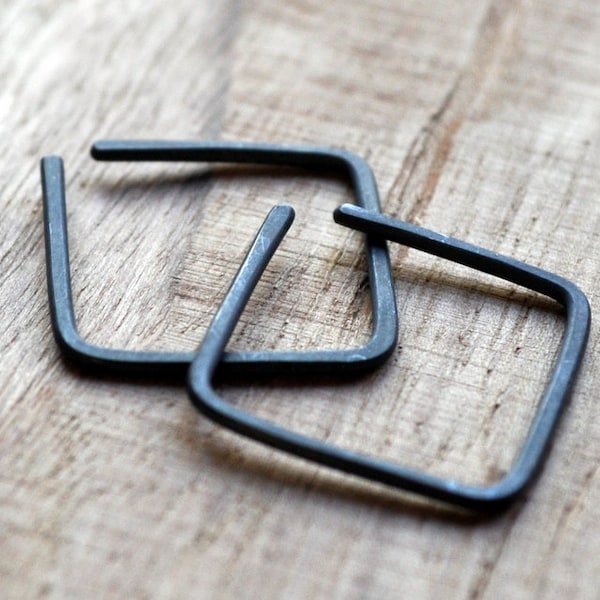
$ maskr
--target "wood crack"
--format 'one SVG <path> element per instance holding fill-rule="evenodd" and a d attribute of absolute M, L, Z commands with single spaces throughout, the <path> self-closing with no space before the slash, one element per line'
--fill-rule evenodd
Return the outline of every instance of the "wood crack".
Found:
<path fill-rule="evenodd" d="M 491 2 L 480 26 L 478 35 L 466 67 L 459 73 L 437 109 L 432 113 L 411 144 L 398 176 L 390 189 L 386 211 L 412 222 L 419 223 L 435 195 L 440 180 L 453 149 L 456 137 L 464 122 L 482 108 L 482 101 L 488 95 L 487 80 L 497 82 L 497 66 L 505 60 L 510 40 L 517 25 L 515 17 L 519 12 L 506 2 Z"/>

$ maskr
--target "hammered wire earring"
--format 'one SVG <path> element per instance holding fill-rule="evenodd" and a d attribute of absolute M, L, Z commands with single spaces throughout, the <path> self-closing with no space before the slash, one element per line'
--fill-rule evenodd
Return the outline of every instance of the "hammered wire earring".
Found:
<path fill-rule="evenodd" d="M 355 206 L 343 205 L 336 210 L 334 216 L 336 222 L 372 235 L 406 245 L 499 277 L 553 298 L 566 308 L 566 326 L 558 358 L 523 446 L 508 474 L 500 481 L 488 486 L 474 486 L 462 484 L 454 480 L 439 478 L 386 461 L 348 450 L 299 434 L 249 414 L 223 400 L 214 390 L 212 379 L 243 306 L 232 296 L 234 289 L 228 294 L 208 330 L 189 371 L 188 388 L 191 400 L 202 413 L 220 424 L 265 444 L 311 461 L 360 477 L 472 510 L 491 511 L 505 508 L 531 483 L 546 456 L 550 440 L 573 384 L 585 350 L 590 326 L 590 308 L 586 297 L 574 284 L 554 274 L 464 242 Z"/>
<path fill-rule="evenodd" d="M 97 373 L 113 372 L 155 375 L 179 375 L 184 376 L 194 356 L 192 352 L 143 352 L 101 347 L 89 343 L 80 336 L 77 330 L 72 298 L 68 242 L 64 171 L 62 158 L 49 155 L 41 160 L 44 213 L 47 279 L 50 310 L 54 336 L 63 353 L 74 362 Z M 277 165 L 306 168 L 328 168 L 346 175 L 351 181 L 357 204 L 371 211 L 380 211 L 377 189 L 370 167 L 363 159 L 345 150 L 306 146 L 285 146 L 236 142 L 178 141 L 99 141 L 91 148 L 92 157 L 102 161 L 173 161 Z M 372 370 L 384 362 L 395 349 L 398 326 L 392 274 L 385 242 L 367 237 L 365 244 L 373 312 L 373 327 L 370 340 L 362 347 L 346 349 L 295 351 L 254 351 L 226 352 L 222 358 L 222 371 L 227 374 L 340 373 Z"/>

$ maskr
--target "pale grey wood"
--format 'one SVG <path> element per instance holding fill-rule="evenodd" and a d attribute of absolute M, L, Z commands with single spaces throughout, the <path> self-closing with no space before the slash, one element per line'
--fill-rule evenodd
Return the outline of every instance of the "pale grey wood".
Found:
<path fill-rule="evenodd" d="M 597 328 L 594 323 L 588 357 L 543 474 L 524 502 L 495 520 L 481 522 L 431 510 L 427 503 L 329 472 L 267 450 L 212 425 L 193 411 L 182 386 L 93 379 L 64 364 L 52 340 L 46 299 L 38 160 L 52 152 L 65 158 L 75 304 L 82 333 L 93 341 L 134 348 L 194 349 L 264 215 L 275 202 L 292 202 L 299 216 L 241 320 L 232 348 L 351 347 L 365 340 L 371 319 L 359 236 L 333 225 L 330 211 L 350 196 L 345 182 L 288 171 L 226 170 L 211 178 L 196 166 L 96 164 L 87 156 L 90 142 L 101 137 L 213 138 L 335 145 L 360 153 L 374 166 L 385 211 L 557 272 L 577 282 L 597 305 L 599 237 L 600 10 L 594 0 L 427 3 L 257 0 L 252 2 L 42 0 L 31 4 L 9 0 L 0 9 L 0 225 L 2 352 L 0 413 L 0 571 L 3 598 L 269 598 L 596 598 L 600 562 L 598 456 L 600 429 L 595 398 Z M 228 385 L 223 393 L 253 411 L 327 440 L 466 481 L 490 481 L 508 467 L 527 428 L 562 333 L 562 318 L 553 303 L 496 281 L 396 247 L 392 251 L 401 322 L 399 351 L 384 369 L 354 382 Z"/>

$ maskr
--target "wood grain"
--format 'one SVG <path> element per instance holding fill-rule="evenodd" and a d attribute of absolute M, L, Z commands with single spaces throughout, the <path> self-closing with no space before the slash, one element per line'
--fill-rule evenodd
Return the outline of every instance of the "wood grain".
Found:
<path fill-rule="evenodd" d="M 594 311 L 598 297 L 600 121 L 600 9 L 594 0 L 504 0 L 442 2 L 271 0 L 208 2 L 7 0 L 0 9 L 0 204 L 2 356 L 0 408 L 0 576 L 3 598 L 598 598 L 600 494 L 599 464 L 600 424 L 595 403 L 598 331 L 594 322 L 587 359 L 542 475 L 523 501 L 497 519 L 475 519 L 272 452 L 212 424 L 195 412 L 179 383 L 96 379 L 63 361 L 51 337 L 46 294 L 38 161 L 45 154 L 60 154 L 65 160 L 75 307 L 81 332 L 93 342 L 128 348 L 195 349 L 259 224 L 275 202 L 293 203 L 298 217 L 237 327 L 231 348 L 350 348 L 367 340 L 371 319 L 361 236 L 332 224 L 332 208 L 352 196 L 347 182 L 321 173 L 251 168 L 94 163 L 87 150 L 99 138 L 216 138 L 340 146 L 365 156 L 376 173 L 384 212 L 513 256 L 574 280 L 588 294 Z M 398 350 L 383 369 L 353 381 L 250 381 L 222 384 L 223 395 L 246 409 L 310 435 L 438 474 L 476 483 L 496 480 L 511 464 L 552 365 L 563 328 L 563 316 L 553 303 L 532 293 L 402 247 L 391 248 L 401 326 Z"/>

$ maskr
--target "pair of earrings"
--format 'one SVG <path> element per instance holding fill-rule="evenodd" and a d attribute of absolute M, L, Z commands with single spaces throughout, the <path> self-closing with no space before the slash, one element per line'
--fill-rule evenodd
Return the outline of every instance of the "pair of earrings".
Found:
<path fill-rule="evenodd" d="M 490 511 L 504 508 L 531 483 L 546 455 L 554 431 L 575 380 L 586 347 L 590 324 L 590 309 L 586 296 L 570 281 L 522 262 L 380 214 L 376 184 L 367 162 L 349 152 L 325 148 L 218 142 L 107 141 L 94 144 L 91 155 L 98 160 L 135 161 L 186 161 L 264 164 L 339 170 L 351 178 L 357 205 L 342 205 L 333 213 L 336 223 L 367 233 L 366 248 L 374 317 L 371 340 L 361 349 L 297 352 L 225 352 L 225 348 L 243 310 L 268 263 L 294 219 L 292 207 L 280 205 L 273 208 L 260 229 L 196 353 L 170 353 L 115 350 L 89 344 L 78 335 L 72 302 L 65 202 L 65 187 L 62 160 L 56 156 L 41 159 L 48 286 L 53 333 L 61 349 L 73 360 L 100 371 L 111 370 L 142 373 L 187 374 L 188 390 L 193 403 L 204 415 L 237 432 L 283 451 L 357 476 L 473 510 Z M 397 242 L 501 278 L 553 298 L 566 309 L 566 325 L 558 357 L 522 447 L 507 476 L 489 486 L 472 486 L 433 476 L 313 439 L 250 415 L 220 398 L 211 383 L 216 369 L 225 374 L 333 373 L 373 369 L 383 363 L 395 349 L 398 325 L 393 282 L 385 240 Z"/>

